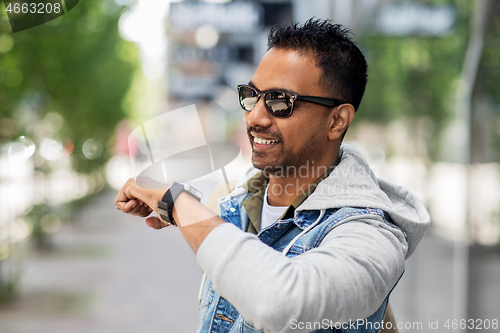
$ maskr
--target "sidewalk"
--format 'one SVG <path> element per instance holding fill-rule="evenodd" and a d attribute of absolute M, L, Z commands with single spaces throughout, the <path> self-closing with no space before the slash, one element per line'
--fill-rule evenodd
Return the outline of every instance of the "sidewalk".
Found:
<path fill-rule="evenodd" d="M 23 264 L 22 285 L 19 299 L 13 305 L 0 307 L 0 333 L 36 333 L 40 332 L 63 333 L 105 333 L 157 333 L 161 332 L 190 333 L 195 332 L 198 321 L 197 295 L 202 273 L 195 260 L 195 256 L 176 228 L 157 230 L 147 227 L 141 218 L 128 216 L 115 209 L 113 202 L 115 194 L 109 191 L 98 195 L 83 209 L 74 223 L 66 225 L 53 238 L 55 250 L 45 253 L 30 251 Z"/>
<path fill-rule="evenodd" d="M 455 305 L 454 284 L 455 280 L 454 261 L 454 243 L 436 236 L 429 232 L 421 242 L 414 255 L 407 260 L 405 273 L 391 295 L 391 305 L 397 322 L 408 325 L 409 329 L 399 330 L 403 332 L 454 332 L 454 330 L 445 328 L 446 321 L 451 324 L 454 319 L 461 320 L 474 319 L 474 329 L 468 332 L 500 332 L 499 328 L 495 329 L 491 328 L 487 329 L 485 320 L 500 322 L 500 252 L 497 248 L 473 247 L 470 251 L 469 280 L 473 288 L 469 292 L 469 318 L 455 318 L 453 312 Z M 429 329 L 429 323 L 439 323 L 437 330 Z M 421 322 L 421 329 L 416 327 Z M 483 328 L 479 329 L 481 323 Z"/>

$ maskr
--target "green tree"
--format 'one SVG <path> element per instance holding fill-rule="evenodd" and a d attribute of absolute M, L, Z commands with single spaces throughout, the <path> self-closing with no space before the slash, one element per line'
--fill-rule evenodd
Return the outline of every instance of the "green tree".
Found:
<path fill-rule="evenodd" d="M 436 143 L 443 129 L 454 116 L 455 100 L 458 79 L 460 75 L 468 39 L 468 28 L 471 11 L 470 5 L 461 1 L 426 1 L 432 5 L 446 3 L 454 6 L 456 13 L 456 18 L 453 30 L 448 35 L 432 37 L 418 35 L 402 36 L 380 36 L 366 35 L 359 41 L 367 58 L 369 78 L 366 92 L 357 117 L 370 121 L 386 123 L 399 118 L 403 117 L 409 120 L 426 119 L 429 126 L 427 134 L 428 151 L 433 159 L 438 158 L 439 147 Z"/>
<path fill-rule="evenodd" d="M 74 160 L 77 171 L 89 172 L 100 166 L 107 157 L 106 153 L 94 160 L 87 160 L 78 154 L 84 141 L 89 138 L 95 138 L 106 146 L 117 123 L 125 117 L 122 102 L 129 88 L 135 69 L 138 65 L 138 53 L 135 45 L 122 39 L 118 30 L 118 21 L 121 13 L 128 8 L 116 5 L 113 1 L 88 0 L 82 1 L 71 11 L 55 20 L 40 26 L 16 33 L 0 32 L 0 135 L 0 143 L 8 141 L 19 135 L 32 135 L 33 125 L 51 111 L 57 112 L 64 118 L 66 125 L 56 134 L 61 141 L 70 140 L 75 144 Z M 6 15 L 3 11 L 3 24 L 4 30 Z"/>

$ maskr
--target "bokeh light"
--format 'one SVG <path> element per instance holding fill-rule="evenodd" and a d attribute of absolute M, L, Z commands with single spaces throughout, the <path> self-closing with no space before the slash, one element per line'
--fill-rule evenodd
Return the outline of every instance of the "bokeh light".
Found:
<path fill-rule="evenodd" d="M 4 260 L 5 259 L 9 256 L 9 246 L 7 242 L 1 241 L 0 242 L 0 261 Z"/>
<path fill-rule="evenodd" d="M 45 233 L 51 234 L 56 232 L 60 229 L 61 225 L 62 224 L 60 219 L 56 214 L 52 213 L 48 213 L 48 214 L 43 215 L 40 220 L 40 224 L 42 229 Z"/>
<path fill-rule="evenodd" d="M 19 242 L 27 240 L 31 235 L 33 230 L 33 226 L 31 221 L 27 218 L 26 217 L 22 218 L 18 218 L 12 225 L 10 231 L 10 236 L 14 241 L 18 241 Z"/>
<path fill-rule="evenodd" d="M 217 29 L 213 26 L 209 24 L 203 25 L 196 29 L 195 36 L 196 42 L 199 47 L 203 49 L 210 49 L 214 47 L 218 43 L 219 37 L 219 33 Z"/>
<path fill-rule="evenodd" d="M 14 44 L 14 40 L 9 35 L 3 34 L 1 35 L 0 36 L 0 54 L 4 54 L 10 51 L 12 48 Z"/>
<path fill-rule="evenodd" d="M 49 138 L 45 138 L 40 141 L 40 153 L 43 158 L 49 161 L 55 161 L 59 159 L 62 155 L 63 153 L 63 147 L 61 143 L 53 139 Z"/>
<path fill-rule="evenodd" d="M 82 148 L 82 152 L 84 156 L 88 159 L 93 160 L 98 158 L 102 155 L 103 149 L 103 147 L 100 141 L 96 139 L 92 138 L 86 140 L 83 145 Z"/>
<path fill-rule="evenodd" d="M 35 151 L 36 146 L 32 140 L 25 136 L 20 136 L 17 140 L 8 144 L 8 157 L 10 162 L 17 164 L 21 164 L 28 160 L 28 158 L 32 156 Z"/>

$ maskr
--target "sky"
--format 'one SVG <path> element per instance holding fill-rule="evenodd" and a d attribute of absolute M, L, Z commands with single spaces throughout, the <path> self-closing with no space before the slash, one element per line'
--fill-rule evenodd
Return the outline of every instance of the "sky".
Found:
<path fill-rule="evenodd" d="M 171 1 L 138 0 L 127 13 L 123 14 L 120 19 L 119 26 L 122 37 L 137 44 L 140 48 L 141 54 L 142 68 L 145 75 L 149 78 L 156 78 L 161 77 L 164 73 L 166 62 L 167 39 L 165 31 L 165 21 L 169 8 Z"/>

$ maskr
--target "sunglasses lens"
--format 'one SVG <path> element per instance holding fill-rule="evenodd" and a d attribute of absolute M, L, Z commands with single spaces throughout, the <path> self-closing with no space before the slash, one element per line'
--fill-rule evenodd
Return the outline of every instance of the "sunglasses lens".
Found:
<path fill-rule="evenodd" d="M 276 91 L 274 92 L 270 92 L 266 93 L 264 98 L 267 107 L 272 113 L 276 117 L 284 118 L 290 116 L 292 109 L 292 100 L 291 95 L 285 92 Z"/>
<path fill-rule="evenodd" d="M 240 86 L 239 88 L 238 86 L 239 99 L 241 107 L 246 111 L 250 112 L 254 108 L 258 101 L 259 97 L 258 93 L 254 90 L 249 87 L 244 86 Z"/>
<path fill-rule="evenodd" d="M 288 93 L 280 91 L 272 91 L 265 93 L 264 100 L 266 105 L 266 109 L 274 116 L 280 118 L 285 118 L 290 116 L 292 112 L 292 96 Z M 249 112 L 253 110 L 257 103 L 260 97 L 258 91 L 248 86 L 242 85 L 238 87 L 239 101 L 241 106 L 244 110 Z"/>

